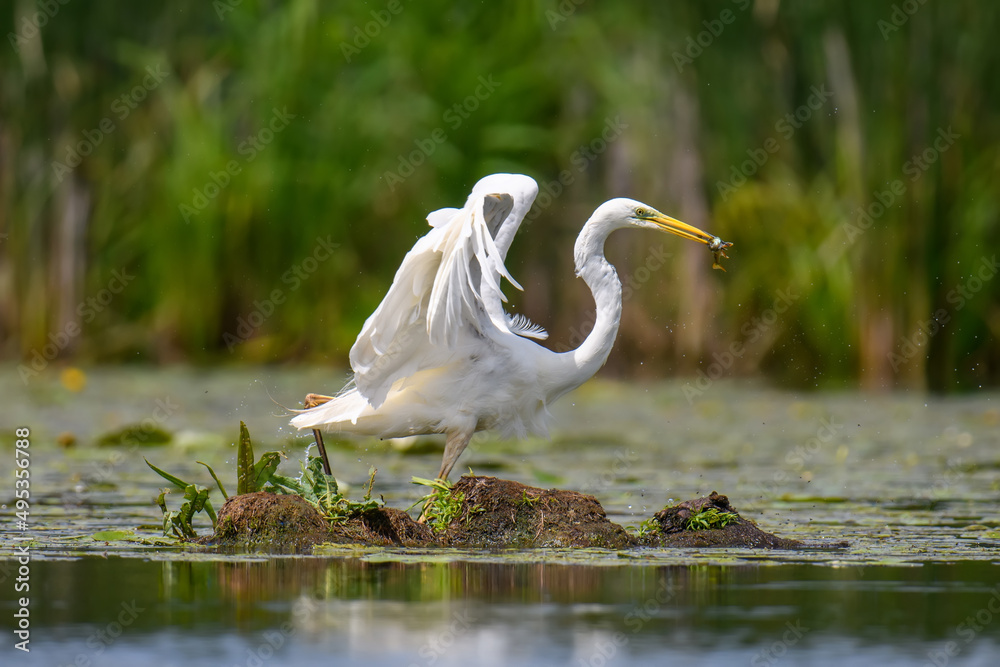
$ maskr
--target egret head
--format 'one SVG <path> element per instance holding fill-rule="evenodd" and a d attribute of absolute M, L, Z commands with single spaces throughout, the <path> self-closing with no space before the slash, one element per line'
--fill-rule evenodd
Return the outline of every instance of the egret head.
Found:
<path fill-rule="evenodd" d="M 727 256 L 724 251 L 733 244 L 693 226 L 659 212 L 658 210 L 641 202 L 625 198 L 617 198 L 604 203 L 595 212 L 594 217 L 603 219 L 614 228 L 631 227 L 639 227 L 669 232 L 687 239 L 706 244 L 713 251 L 715 258 L 713 268 L 723 269 L 719 263 L 719 259 Z"/>

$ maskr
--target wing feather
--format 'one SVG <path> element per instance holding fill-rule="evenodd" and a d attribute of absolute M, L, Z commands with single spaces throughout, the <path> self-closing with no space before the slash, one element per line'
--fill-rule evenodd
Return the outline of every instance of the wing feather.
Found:
<path fill-rule="evenodd" d="M 517 314 L 513 315 L 507 314 L 507 324 L 510 331 L 516 335 L 543 340 L 547 339 L 549 334 L 544 328 L 530 320 L 522 314 Z"/>
<path fill-rule="evenodd" d="M 470 335 L 512 334 L 536 338 L 547 337 L 545 330 L 521 316 L 510 316 L 503 309 L 502 278 L 522 290 L 503 264 L 515 233 L 537 194 L 537 185 L 529 176 L 498 174 L 481 179 L 462 209 L 447 208 L 432 212 L 427 219 L 432 228 L 406 255 L 385 298 L 365 323 L 349 355 L 358 391 L 374 408 L 380 406 L 395 382 L 420 370 L 446 363 L 462 337 Z"/>

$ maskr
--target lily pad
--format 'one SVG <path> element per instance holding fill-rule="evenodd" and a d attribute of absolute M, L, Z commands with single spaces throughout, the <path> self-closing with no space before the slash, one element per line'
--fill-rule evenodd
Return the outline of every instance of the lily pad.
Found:
<path fill-rule="evenodd" d="M 171 433 L 159 427 L 141 423 L 128 425 L 100 436 L 95 443 L 99 447 L 161 446 L 170 443 L 172 439 Z"/>
<path fill-rule="evenodd" d="M 135 541 L 138 539 L 135 533 L 129 530 L 125 531 L 119 530 L 98 531 L 90 536 L 95 541 L 105 542 L 120 541 Z"/>

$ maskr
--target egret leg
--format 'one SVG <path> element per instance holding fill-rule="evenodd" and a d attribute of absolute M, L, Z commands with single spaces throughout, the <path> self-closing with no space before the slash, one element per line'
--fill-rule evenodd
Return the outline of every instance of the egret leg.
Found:
<path fill-rule="evenodd" d="M 446 480 L 458 459 L 470 442 L 473 432 L 452 432 L 447 435 L 445 451 L 443 457 L 441 468 L 437 478 L 442 480 Z"/>
<path fill-rule="evenodd" d="M 446 480 L 458 459 L 471 440 L 474 431 L 454 431 L 447 434 L 446 445 L 441 467 L 437 479 Z M 422 510 L 417 522 L 423 524 L 426 520 L 426 510 L 431 501 L 428 501 Z"/>
<path fill-rule="evenodd" d="M 312 429 L 315 441 L 321 456 L 324 473 L 331 476 L 332 471 L 327 454 L 321 431 L 318 429 Z M 318 394 L 308 393 L 304 400 L 304 408 L 309 409 L 324 404 L 334 397 Z"/>

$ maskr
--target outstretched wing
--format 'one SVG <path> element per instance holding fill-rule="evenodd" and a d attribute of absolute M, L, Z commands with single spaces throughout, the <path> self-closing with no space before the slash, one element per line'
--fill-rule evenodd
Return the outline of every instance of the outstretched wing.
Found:
<path fill-rule="evenodd" d="M 500 277 L 506 277 L 517 289 L 522 289 L 504 267 L 504 257 L 496 246 L 490 227 L 499 229 L 512 207 L 512 197 L 506 193 L 493 193 L 478 195 L 474 193 L 463 209 L 444 227 L 432 249 L 440 254 L 440 263 L 429 296 L 427 315 L 427 331 L 432 345 L 454 348 L 460 334 L 469 323 L 481 332 L 485 323 L 482 317 L 485 300 L 504 299 L 500 287 Z M 488 210 L 494 214 L 487 218 Z"/>
<path fill-rule="evenodd" d="M 501 261 L 505 261 L 506 255 L 521 224 L 530 209 L 538 191 L 537 183 L 528 176 L 517 174 L 495 174 L 481 179 L 473 189 L 469 201 L 488 193 L 504 193 L 510 196 L 510 209 L 503 221 L 492 233 L 495 246 Z M 549 334 L 540 326 L 533 323 L 523 315 L 510 316 L 502 307 L 507 300 L 501 289 L 501 276 L 507 272 L 485 271 L 481 277 L 482 306 L 493 325 L 500 331 L 520 336 L 545 340 Z M 524 288 L 507 276 L 511 283 L 520 291 Z"/>
<path fill-rule="evenodd" d="M 537 192 L 537 184 L 528 176 L 498 174 L 479 180 L 463 209 L 440 209 L 427 216 L 432 229 L 418 241 L 405 257 L 385 298 L 366 322 L 349 354 L 359 392 L 375 407 L 381 405 L 395 381 L 421 370 L 446 363 L 460 336 L 472 327 L 484 336 L 489 328 L 524 336 L 545 337 L 544 330 L 522 318 L 512 318 L 503 311 L 502 302 L 506 300 L 500 287 L 502 276 L 521 289 L 503 265 L 505 256 L 515 233 Z"/>
<path fill-rule="evenodd" d="M 469 200 L 481 195 L 493 193 L 504 193 L 511 196 L 511 209 L 496 230 L 491 232 L 498 250 L 502 257 L 505 258 L 515 235 L 528 212 L 538 192 L 537 183 L 529 176 L 518 174 L 495 174 L 482 178 L 474 187 Z"/>

